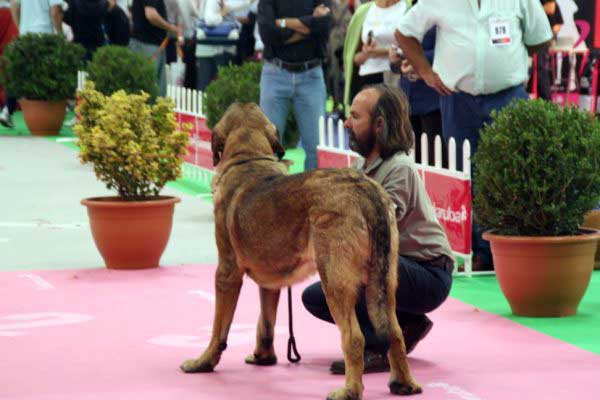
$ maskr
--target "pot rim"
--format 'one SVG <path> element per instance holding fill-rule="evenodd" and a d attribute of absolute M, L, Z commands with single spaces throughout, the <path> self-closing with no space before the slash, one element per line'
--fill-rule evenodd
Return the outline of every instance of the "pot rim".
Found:
<path fill-rule="evenodd" d="M 158 196 L 158 198 L 151 199 L 140 201 L 125 201 L 119 196 L 99 196 L 97 197 L 92 197 L 83 199 L 79 202 L 86 207 L 111 208 L 136 207 L 136 208 L 143 207 L 154 207 L 163 205 L 174 204 L 181 202 L 181 198 L 174 196 Z"/>
<path fill-rule="evenodd" d="M 565 243 L 569 242 L 588 241 L 600 239 L 600 230 L 579 227 L 580 235 L 556 236 L 514 236 L 497 234 L 494 229 L 486 231 L 482 235 L 484 239 L 489 241 L 516 242 L 520 243 L 536 241 L 539 242 Z"/>

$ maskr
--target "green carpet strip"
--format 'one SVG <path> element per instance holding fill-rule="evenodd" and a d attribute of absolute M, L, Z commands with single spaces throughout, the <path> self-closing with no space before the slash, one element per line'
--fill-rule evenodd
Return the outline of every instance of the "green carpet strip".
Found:
<path fill-rule="evenodd" d="M 508 302 L 504 297 L 495 276 L 482 276 L 470 278 L 462 277 L 455 278 L 451 293 L 452 297 L 472 305 L 476 308 L 507 318 L 517 323 L 589 351 L 600 355 L 600 271 L 594 271 L 590 285 L 580 305 L 577 315 L 571 317 L 555 318 L 529 318 L 512 316 Z"/>

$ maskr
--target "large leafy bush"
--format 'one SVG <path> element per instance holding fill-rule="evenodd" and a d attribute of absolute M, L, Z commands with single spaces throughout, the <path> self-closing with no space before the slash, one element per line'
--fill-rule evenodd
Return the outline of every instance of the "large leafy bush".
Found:
<path fill-rule="evenodd" d="M 479 148 L 473 159 L 476 166 L 474 179 L 475 185 L 474 211 L 477 221 L 483 228 L 496 230 L 498 234 L 526 236 L 548 236 L 571 235 L 576 233 L 586 213 L 597 205 L 600 197 L 600 124 L 591 114 L 574 108 L 561 106 L 541 100 L 531 101 L 521 100 L 512 103 L 494 116 L 494 122 L 482 130 Z"/>
<path fill-rule="evenodd" d="M 156 68 L 154 62 L 149 58 L 139 53 L 134 52 L 127 48 L 122 46 L 108 45 L 100 48 L 95 52 L 92 60 L 88 65 L 88 79 L 94 82 L 96 90 L 108 96 L 119 90 L 123 90 L 127 93 L 138 94 L 143 91 L 149 94 L 152 101 L 156 98 L 158 91 Z"/>
<path fill-rule="evenodd" d="M 33 100 L 42 100 L 55 101 L 74 98 L 77 84 L 77 72 L 82 66 L 82 61 L 85 51 L 81 45 L 68 42 L 63 35 L 34 33 L 28 33 L 15 39 L 5 50 L 2 58 L 0 78 L 11 96 Z"/>

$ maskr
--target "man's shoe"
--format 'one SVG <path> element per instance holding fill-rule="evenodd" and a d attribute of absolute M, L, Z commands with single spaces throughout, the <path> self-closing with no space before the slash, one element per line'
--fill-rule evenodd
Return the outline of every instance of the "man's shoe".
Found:
<path fill-rule="evenodd" d="M 8 108 L 4 108 L 0 114 L 0 124 L 1 124 L 6 127 L 12 129 L 14 129 L 14 124 L 11 116 L 7 109 Z"/>
<path fill-rule="evenodd" d="M 426 315 L 422 315 L 408 321 L 404 321 L 400 323 L 405 341 L 406 353 L 409 354 L 414 350 L 418 343 L 420 341 L 425 338 L 432 328 L 433 323 Z"/>
<path fill-rule="evenodd" d="M 389 372 L 390 370 L 389 362 L 386 354 L 377 353 L 367 350 L 366 349 L 364 359 L 364 373 Z M 330 371 L 331 373 L 341 375 L 345 374 L 345 364 L 344 360 L 335 361 L 331 364 Z"/>

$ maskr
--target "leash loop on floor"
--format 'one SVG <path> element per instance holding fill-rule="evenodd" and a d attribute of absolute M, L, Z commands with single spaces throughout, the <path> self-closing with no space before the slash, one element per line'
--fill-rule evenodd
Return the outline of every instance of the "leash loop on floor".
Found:
<path fill-rule="evenodd" d="M 287 352 L 287 357 L 288 361 L 292 363 L 296 363 L 300 361 L 301 357 L 298 352 L 296 347 L 296 343 L 293 331 L 292 303 L 292 295 L 291 286 L 288 286 L 288 302 L 289 324 L 289 334 L 290 336 L 288 341 Z"/>

